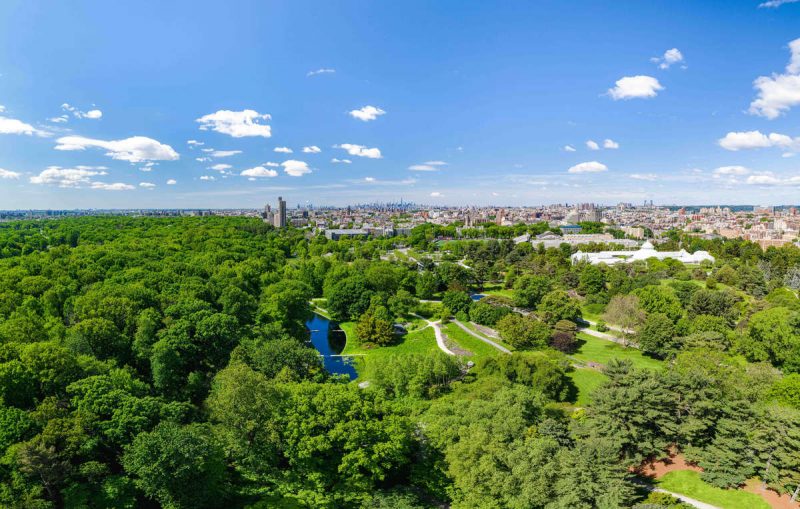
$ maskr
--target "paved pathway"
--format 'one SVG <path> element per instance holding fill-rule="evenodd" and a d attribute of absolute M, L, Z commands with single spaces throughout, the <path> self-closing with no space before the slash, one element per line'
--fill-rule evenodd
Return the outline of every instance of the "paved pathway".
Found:
<path fill-rule="evenodd" d="M 685 503 L 690 505 L 698 509 L 722 509 L 722 508 L 703 502 L 696 500 L 681 494 L 672 492 L 659 488 L 652 488 L 650 491 L 658 492 L 668 494 L 680 500 Z"/>
<path fill-rule="evenodd" d="M 463 330 L 472 336 L 490 345 L 504 353 L 511 354 L 512 352 L 506 348 L 499 344 L 491 340 L 480 335 L 469 328 L 459 321 L 454 319 L 453 322 Z"/>
<path fill-rule="evenodd" d="M 435 334 L 437 344 L 440 349 L 446 354 L 455 356 L 456 354 L 448 348 L 446 344 L 441 330 L 439 321 L 433 322 L 415 313 L 410 313 L 411 315 L 421 319 L 425 321 L 427 325 L 433 327 Z"/>

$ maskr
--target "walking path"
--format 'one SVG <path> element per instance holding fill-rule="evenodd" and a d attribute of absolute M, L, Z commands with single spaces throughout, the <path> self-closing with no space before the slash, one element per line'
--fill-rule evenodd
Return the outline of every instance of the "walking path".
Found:
<path fill-rule="evenodd" d="M 439 321 L 433 322 L 427 319 L 422 316 L 415 313 L 410 313 L 411 315 L 421 319 L 425 321 L 427 325 L 433 327 L 438 347 L 445 353 L 449 355 L 455 356 L 456 354 L 447 347 L 441 330 Z"/>
<path fill-rule="evenodd" d="M 493 341 L 478 334 L 466 326 L 458 320 L 454 319 L 453 322 L 454 323 L 467 333 L 476 338 L 490 345 L 504 353 L 511 354 L 512 352 L 506 348 L 499 344 Z"/>
<path fill-rule="evenodd" d="M 685 503 L 690 505 L 698 509 L 722 509 L 722 508 L 703 502 L 696 500 L 681 494 L 672 492 L 659 488 L 651 488 L 650 491 L 668 494 L 680 500 Z"/>

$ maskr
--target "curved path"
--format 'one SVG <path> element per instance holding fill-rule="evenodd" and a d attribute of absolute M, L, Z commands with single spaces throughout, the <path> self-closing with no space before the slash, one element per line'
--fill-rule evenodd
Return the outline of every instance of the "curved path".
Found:
<path fill-rule="evenodd" d="M 422 316 L 415 313 L 410 313 L 411 315 L 421 319 L 425 321 L 427 325 L 433 327 L 438 347 L 445 353 L 449 355 L 455 356 L 456 354 L 447 347 L 441 330 L 439 321 L 433 322 L 427 319 Z"/>
<path fill-rule="evenodd" d="M 664 493 L 672 496 L 678 499 L 684 503 L 692 506 L 698 509 L 722 509 L 722 508 L 691 498 L 681 494 L 669 491 L 659 488 L 653 488 L 649 491 Z"/>
<path fill-rule="evenodd" d="M 512 354 L 512 352 L 503 346 L 491 340 L 480 335 L 469 328 L 459 321 L 454 319 L 453 322 L 454 323 L 463 330 L 470 335 L 482 341 L 507 354 Z"/>

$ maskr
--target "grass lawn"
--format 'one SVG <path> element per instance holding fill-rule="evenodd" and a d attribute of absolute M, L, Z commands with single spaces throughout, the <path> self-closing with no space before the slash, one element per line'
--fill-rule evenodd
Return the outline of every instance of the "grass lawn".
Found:
<path fill-rule="evenodd" d="M 589 320 L 596 322 L 602 320 L 602 314 L 604 310 L 605 306 L 602 304 L 584 304 L 581 308 L 583 318 Z"/>
<path fill-rule="evenodd" d="M 571 356 L 575 359 L 584 362 L 593 362 L 605 365 L 612 359 L 630 359 L 636 368 L 660 369 L 663 365 L 663 361 L 648 357 L 644 355 L 637 349 L 624 347 L 616 343 L 606 340 L 587 335 L 583 333 L 578 333 L 578 339 L 583 342 L 577 351 Z"/>
<path fill-rule="evenodd" d="M 473 353 L 472 358 L 477 358 L 501 354 L 503 353 L 492 346 L 472 336 L 452 322 L 442 327 L 443 332 L 454 342 L 464 349 Z"/>
<path fill-rule="evenodd" d="M 504 297 L 511 299 L 513 299 L 513 289 L 505 289 L 502 285 L 496 284 L 491 284 L 489 285 L 485 285 L 483 290 L 480 293 L 487 295 L 492 295 Z"/>
<path fill-rule="evenodd" d="M 363 354 L 366 360 L 370 357 L 390 355 L 391 354 L 424 353 L 434 351 L 438 349 L 432 327 L 429 327 L 409 333 L 399 338 L 395 344 L 382 347 L 366 348 L 362 348 L 353 341 L 355 322 L 345 322 L 340 324 L 347 337 L 347 342 L 342 353 L 346 355 L 359 354 Z"/>
<path fill-rule="evenodd" d="M 602 372 L 588 368 L 576 368 L 574 371 L 568 374 L 578 388 L 578 394 L 575 403 L 576 406 L 585 407 L 591 402 L 590 393 L 595 389 L 609 379 Z"/>
<path fill-rule="evenodd" d="M 715 487 L 701 480 L 698 472 L 683 470 L 670 472 L 657 481 L 658 486 L 666 490 L 681 494 L 725 509 L 738 509 L 742 508 L 755 509 L 770 509 L 770 505 L 758 495 L 740 490 L 726 490 Z"/>
<path fill-rule="evenodd" d="M 495 342 L 513 352 L 515 348 L 501 339 L 497 337 L 488 336 L 477 329 L 472 322 L 461 322 L 468 328 L 474 332 L 485 337 Z"/>

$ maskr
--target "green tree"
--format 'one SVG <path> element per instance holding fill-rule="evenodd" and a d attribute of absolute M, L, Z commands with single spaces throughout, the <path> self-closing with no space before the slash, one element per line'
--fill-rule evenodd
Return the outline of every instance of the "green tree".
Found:
<path fill-rule="evenodd" d="M 527 349 L 540 348 L 546 345 L 552 333 L 551 329 L 547 324 L 529 316 L 525 317 L 515 313 L 510 313 L 496 323 L 496 327 L 502 339 L 514 347 L 520 349 Z"/>
<path fill-rule="evenodd" d="M 561 290 L 554 290 L 545 295 L 537 308 L 537 312 L 542 321 L 550 325 L 554 325 L 560 320 L 568 320 L 576 322 L 581 318 L 581 310 L 579 305 L 575 299 L 570 298 L 568 294 Z"/>
<path fill-rule="evenodd" d="M 551 279 L 544 276 L 528 275 L 524 275 L 516 278 L 513 287 L 513 299 L 516 306 L 527 308 L 536 308 L 541 300 L 552 288 Z"/>
<path fill-rule="evenodd" d="M 675 349 L 678 344 L 675 337 L 675 327 L 673 321 L 666 315 L 662 313 L 653 313 L 648 315 L 638 335 L 638 343 L 640 347 L 644 352 L 654 354 L 662 357 Z"/>
<path fill-rule="evenodd" d="M 225 507 L 225 470 L 224 451 L 213 436 L 208 425 L 196 424 L 182 426 L 174 423 L 162 423 L 152 431 L 139 434 L 121 459 L 126 472 L 134 478 L 136 486 L 144 492 L 147 497 L 156 501 L 166 508 Z"/>

